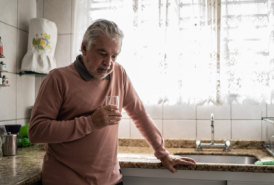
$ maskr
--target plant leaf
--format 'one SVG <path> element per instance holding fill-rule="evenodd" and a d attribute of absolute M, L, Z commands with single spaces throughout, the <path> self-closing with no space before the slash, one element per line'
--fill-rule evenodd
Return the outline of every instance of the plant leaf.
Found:
<path fill-rule="evenodd" d="M 38 44 L 37 43 L 35 39 L 33 37 L 33 44 L 34 46 Z"/>
<path fill-rule="evenodd" d="M 44 48 L 40 45 L 38 47 L 40 50 L 44 50 Z"/>

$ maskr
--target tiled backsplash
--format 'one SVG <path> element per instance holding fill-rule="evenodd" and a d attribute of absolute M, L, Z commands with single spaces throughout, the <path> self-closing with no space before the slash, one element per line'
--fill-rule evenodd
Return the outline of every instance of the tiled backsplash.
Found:
<path fill-rule="evenodd" d="M 35 77 L 25 76 L 20 76 L 16 74 L 20 70 L 21 66 L 21 62 L 23 58 L 27 51 L 29 22 L 30 19 L 36 17 L 36 0 L 20 1 L 22 0 L 0 0 L 0 34 L 3 45 L 4 53 L 5 58 L 0 58 L 0 61 L 6 62 L 8 73 L 1 73 L 9 78 L 9 82 L 10 86 L 6 87 L 0 87 L 0 95 L 1 99 L 0 104 L 0 125 L 13 124 L 18 124 L 25 125 L 29 120 L 30 115 L 29 113 L 29 109 L 33 104 L 35 100 Z"/>
<path fill-rule="evenodd" d="M 185 139 L 211 139 L 210 117 L 212 112 L 214 114 L 215 134 L 215 139 L 224 139 L 261 140 L 262 124 L 261 117 L 266 115 L 267 111 L 267 116 L 274 116 L 273 105 L 269 105 L 264 103 L 256 105 L 240 104 L 233 103 L 218 106 L 212 105 L 207 105 L 199 106 L 183 104 L 179 105 L 145 105 L 147 112 L 155 122 L 157 127 L 163 135 L 164 138 Z M 132 120 L 123 111 L 123 117 L 120 125 L 119 134 L 120 138 L 126 137 L 133 138 L 142 138 L 141 134 L 139 133 Z M 263 113 L 262 115 L 263 110 L 268 110 Z"/>
<path fill-rule="evenodd" d="M 19 0 L 0 0 L 0 4 L 5 4 L 5 6 L 0 6 L 0 35 L 4 41 L 4 50 L 6 57 L 3 61 L 7 64 L 9 73 L 7 75 L 11 83 L 11 87 L 0 88 L 1 101 L 0 112 L 0 124 L 25 124 L 29 119 L 28 111 L 29 107 L 33 105 L 34 101 L 44 77 L 35 77 L 19 76 L 15 74 L 20 68 L 22 59 L 27 50 L 28 24 L 29 20 L 34 17 L 46 18 L 56 23 L 58 30 L 58 39 L 55 54 L 55 58 L 57 62 L 57 67 L 67 66 L 75 60 L 70 56 L 72 45 L 72 33 L 74 0 L 34 0 L 24 1 L 25 5 Z M 146 110 L 153 120 L 165 139 L 179 138 L 186 139 L 211 139 L 210 116 L 213 112 L 215 119 L 215 139 L 244 139 L 261 140 L 261 112 L 263 109 L 267 110 L 264 116 L 274 116 L 274 111 L 271 112 L 270 109 L 274 110 L 274 105 L 263 104 L 255 105 L 242 105 L 234 103 L 218 106 L 207 105 L 199 106 L 183 104 L 173 105 L 164 104 L 158 105 L 145 105 Z M 119 138 L 143 138 L 128 116 L 123 111 L 123 117 L 119 127 Z"/>

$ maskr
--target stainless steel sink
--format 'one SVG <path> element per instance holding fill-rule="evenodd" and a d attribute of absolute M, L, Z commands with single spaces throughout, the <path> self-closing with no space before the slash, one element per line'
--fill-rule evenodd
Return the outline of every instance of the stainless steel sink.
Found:
<path fill-rule="evenodd" d="M 248 156 L 238 156 L 220 155 L 206 155 L 184 154 L 175 154 L 175 155 L 183 157 L 188 157 L 193 159 L 197 162 L 195 163 L 217 163 L 234 164 L 240 164 L 251 165 L 255 163 L 258 159 L 256 157 Z"/>

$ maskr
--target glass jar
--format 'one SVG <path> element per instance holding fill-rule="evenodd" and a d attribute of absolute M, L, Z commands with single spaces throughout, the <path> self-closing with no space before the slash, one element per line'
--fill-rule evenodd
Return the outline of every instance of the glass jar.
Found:
<path fill-rule="evenodd" d="M 0 63 L 0 70 L 4 70 L 5 72 L 6 68 L 6 65 L 2 60 Z"/>
<path fill-rule="evenodd" d="M 2 79 L 2 85 L 9 85 L 9 83 L 8 78 L 4 75 Z"/>
<path fill-rule="evenodd" d="M 3 56 L 4 55 L 3 52 L 3 45 L 1 41 L 1 36 L 0 38 L 0 55 Z"/>

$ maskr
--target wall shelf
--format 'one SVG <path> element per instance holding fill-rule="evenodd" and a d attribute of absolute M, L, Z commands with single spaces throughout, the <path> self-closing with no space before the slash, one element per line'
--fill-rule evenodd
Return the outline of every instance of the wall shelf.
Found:
<path fill-rule="evenodd" d="M 5 58 L 5 56 L 1 55 L 0 54 L 0 58 Z"/>
<path fill-rule="evenodd" d="M 40 73 L 32 72 L 18 72 L 20 73 L 15 73 L 21 76 L 23 75 L 32 76 L 45 76 L 49 74 Z"/>
<path fill-rule="evenodd" d="M 274 117 L 262 117 L 262 120 L 267 121 L 273 123 L 274 123 Z"/>
<path fill-rule="evenodd" d="M 2 72 L 7 72 L 9 71 L 1 70 L 0 71 L 0 77 L 2 77 L 2 73 L 1 75 Z"/>
<path fill-rule="evenodd" d="M 7 87 L 11 85 L 4 85 L 0 84 L 0 87 Z"/>

